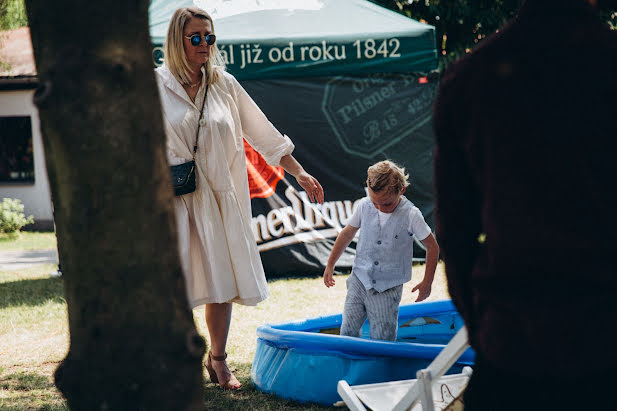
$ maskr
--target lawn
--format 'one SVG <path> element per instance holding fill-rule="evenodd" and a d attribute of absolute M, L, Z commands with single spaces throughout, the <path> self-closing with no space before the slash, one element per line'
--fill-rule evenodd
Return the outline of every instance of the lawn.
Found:
<path fill-rule="evenodd" d="M 56 247 L 56 238 L 54 232 L 31 232 L 25 231 L 16 235 L 0 234 L 0 251 L 15 251 L 26 250 L 55 249 Z"/>
<path fill-rule="evenodd" d="M 53 372 L 67 352 L 69 342 L 66 304 L 63 297 L 62 279 L 48 275 L 56 269 L 55 265 L 46 264 L 13 271 L 0 271 L 0 371 L 0 410 L 68 410 L 64 400 L 53 384 Z M 215 385 L 208 382 L 206 386 L 206 402 L 203 409 L 274 410 L 324 410 L 328 408 L 313 404 L 302 404 L 258 392 L 250 380 L 250 370 L 256 346 L 256 328 L 263 323 L 283 322 L 341 312 L 345 295 L 345 275 L 336 276 L 336 286 L 327 290 L 320 277 L 269 280 L 270 297 L 256 307 L 247 307 L 235 305 L 228 344 L 229 362 L 244 387 L 240 392 L 224 392 Z M 26 233 L 20 240 L 0 241 L 0 251 L 8 250 L 31 249 L 32 244 L 40 244 L 47 248 L 56 247 L 53 233 Z M 448 298 L 443 267 L 440 262 L 430 301 Z M 411 288 L 421 280 L 424 269 L 424 265 L 414 265 L 414 280 L 405 285 L 403 303 L 412 302 Z M 203 309 L 196 309 L 193 314 L 199 332 L 207 336 Z"/>

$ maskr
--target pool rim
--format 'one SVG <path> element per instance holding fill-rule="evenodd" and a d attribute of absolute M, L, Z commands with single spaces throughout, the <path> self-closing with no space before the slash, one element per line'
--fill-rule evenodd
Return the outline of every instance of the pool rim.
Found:
<path fill-rule="evenodd" d="M 329 315 L 291 322 L 261 325 L 257 329 L 258 342 L 261 340 L 282 349 L 294 349 L 311 351 L 317 353 L 336 353 L 366 357 L 389 357 L 432 360 L 447 344 L 434 344 L 407 342 L 395 342 L 375 340 L 329 334 L 318 333 L 309 330 L 314 330 L 339 326 L 342 321 L 342 314 Z M 403 318 L 415 316 L 446 314 L 450 313 L 461 318 L 451 300 L 440 300 L 431 302 L 416 303 L 401 305 L 399 311 L 399 318 Z M 467 363 L 472 364 L 475 356 L 472 349 L 468 348 L 461 356 L 457 362 L 461 364 Z M 460 326 L 452 330 L 453 337 Z"/>

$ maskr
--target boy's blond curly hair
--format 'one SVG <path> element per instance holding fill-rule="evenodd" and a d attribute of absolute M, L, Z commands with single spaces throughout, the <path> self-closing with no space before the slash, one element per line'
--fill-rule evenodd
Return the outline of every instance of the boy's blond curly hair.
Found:
<path fill-rule="evenodd" d="M 406 187 L 410 184 L 408 181 L 410 175 L 405 173 L 405 168 L 401 167 L 389 160 L 385 160 L 374 164 L 368 168 L 367 173 L 368 177 L 366 182 L 368 187 L 374 192 L 379 192 L 385 189 L 389 190 L 392 194 L 399 194 Z"/>

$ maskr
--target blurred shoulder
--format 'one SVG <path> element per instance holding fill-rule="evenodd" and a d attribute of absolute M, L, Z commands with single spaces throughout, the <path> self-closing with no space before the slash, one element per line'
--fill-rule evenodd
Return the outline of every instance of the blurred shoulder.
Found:
<path fill-rule="evenodd" d="M 179 84 L 167 66 L 163 65 L 155 69 L 155 79 L 160 92 L 160 93 L 164 93 L 168 89 L 172 90 L 179 86 Z"/>
<path fill-rule="evenodd" d="M 159 81 L 171 80 L 173 77 L 173 75 L 167 66 L 163 65 L 156 68 L 155 69 L 156 79 Z"/>
<path fill-rule="evenodd" d="M 367 196 L 365 197 L 364 197 L 358 201 L 356 210 L 360 213 L 369 206 L 372 206 L 372 203 L 369 197 Z"/>

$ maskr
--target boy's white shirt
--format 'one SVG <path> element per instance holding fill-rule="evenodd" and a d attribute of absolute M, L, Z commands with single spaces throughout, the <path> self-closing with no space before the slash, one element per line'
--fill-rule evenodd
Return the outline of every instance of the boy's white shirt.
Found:
<path fill-rule="evenodd" d="M 427 238 L 430 233 L 431 235 L 431 229 L 425 221 L 419 209 L 412 203 L 412 207 L 410 209 L 409 216 L 408 233 L 413 233 L 417 239 L 421 241 Z M 359 203 L 348 223 L 350 225 L 359 229 L 361 225 L 361 220 L 362 210 L 364 206 L 370 199 L 366 198 L 367 200 Z M 381 229 L 393 213 L 384 213 L 378 210 L 377 209 L 379 217 L 379 224 Z"/>
<path fill-rule="evenodd" d="M 391 213 L 384 213 L 378 210 L 379 219 L 379 223 L 381 228 L 383 228 L 384 224 L 386 223 L 388 219 L 391 215 Z"/>

